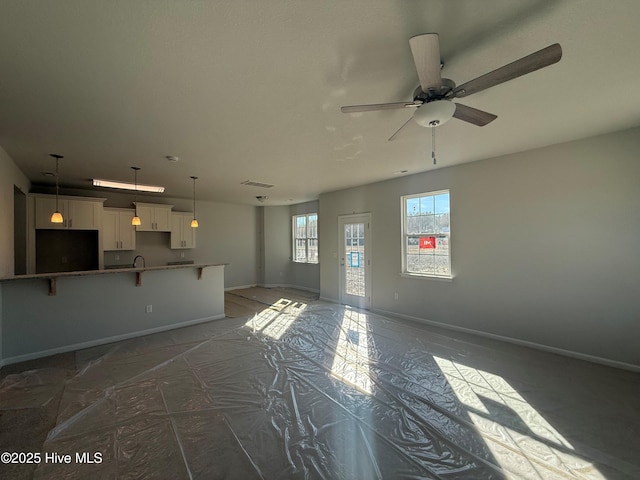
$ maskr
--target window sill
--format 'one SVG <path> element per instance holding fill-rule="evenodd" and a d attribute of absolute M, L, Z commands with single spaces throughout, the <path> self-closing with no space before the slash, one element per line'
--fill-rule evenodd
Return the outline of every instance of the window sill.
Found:
<path fill-rule="evenodd" d="M 445 282 L 452 282 L 454 278 L 453 276 L 437 276 L 425 275 L 406 273 L 400 273 L 400 276 L 406 278 L 418 279 L 433 280 Z"/>
<path fill-rule="evenodd" d="M 296 261 L 292 261 L 290 262 L 295 264 L 310 265 L 319 265 L 319 262 L 306 262 Z"/>

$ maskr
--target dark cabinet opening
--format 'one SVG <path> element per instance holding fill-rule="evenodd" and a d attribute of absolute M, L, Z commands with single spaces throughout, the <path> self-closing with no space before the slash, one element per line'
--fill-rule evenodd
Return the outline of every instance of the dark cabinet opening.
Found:
<path fill-rule="evenodd" d="M 38 229 L 36 233 L 36 273 L 50 273 L 76 271 L 95 270 L 99 269 L 98 230 L 46 230 Z"/>

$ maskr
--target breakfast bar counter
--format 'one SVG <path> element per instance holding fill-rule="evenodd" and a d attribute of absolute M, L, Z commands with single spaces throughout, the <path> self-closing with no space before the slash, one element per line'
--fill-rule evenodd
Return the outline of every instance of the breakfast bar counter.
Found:
<path fill-rule="evenodd" d="M 49 281 L 49 296 L 57 295 L 57 279 L 63 277 L 73 277 L 124 273 L 135 273 L 135 286 L 142 286 L 142 273 L 149 271 L 168 270 L 188 268 L 193 268 L 197 269 L 198 279 L 201 279 L 205 268 L 210 267 L 226 266 L 226 263 L 212 264 L 199 264 L 185 263 L 180 264 L 134 268 L 109 268 L 101 270 L 74 271 L 68 272 L 60 272 L 20 275 L 0 278 L 0 282 L 4 282 L 18 280 L 44 279 Z"/>
<path fill-rule="evenodd" d="M 0 365 L 17 362 L 181 327 L 224 317 L 224 263 L 216 264 L 188 264 L 35 274 L 0 278 Z"/>

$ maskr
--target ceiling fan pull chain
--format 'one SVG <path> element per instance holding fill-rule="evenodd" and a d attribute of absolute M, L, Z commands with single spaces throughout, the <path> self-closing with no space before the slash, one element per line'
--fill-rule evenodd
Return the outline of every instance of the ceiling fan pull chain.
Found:
<path fill-rule="evenodd" d="M 435 144 L 435 132 L 436 128 L 435 127 L 431 127 L 432 131 L 432 155 L 433 165 L 436 165 Z"/>

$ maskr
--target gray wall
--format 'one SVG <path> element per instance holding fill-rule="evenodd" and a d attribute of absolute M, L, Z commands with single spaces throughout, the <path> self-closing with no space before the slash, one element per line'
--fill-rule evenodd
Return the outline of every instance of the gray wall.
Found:
<path fill-rule="evenodd" d="M 640 281 L 640 256 L 637 251 L 640 238 L 640 128 L 438 170 L 320 196 L 320 244 L 321 298 L 338 300 L 337 215 L 361 212 L 372 212 L 372 309 L 509 338 L 596 359 L 639 366 L 640 356 L 637 341 L 640 336 L 640 302 L 637 292 Z M 401 277 L 401 195 L 447 189 L 451 191 L 451 229 L 453 281 Z"/>
<path fill-rule="evenodd" d="M 0 145 L 0 277 L 9 276 L 14 275 L 14 208 L 13 203 L 14 189 L 14 185 L 25 193 L 29 193 L 30 183 Z"/>
<path fill-rule="evenodd" d="M 320 274 L 319 265 L 296 263 L 292 261 L 292 216 L 305 213 L 318 213 L 319 201 L 312 201 L 289 206 L 270 206 L 260 207 L 261 222 L 263 232 L 261 245 L 263 257 L 263 278 L 261 284 L 268 286 L 294 286 L 313 291 L 319 292 L 320 286 Z"/>
<path fill-rule="evenodd" d="M 14 210 L 14 275 L 26 274 L 28 269 L 27 252 L 28 233 L 27 226 L 27 194 L 15 185 L 14 188 L 13 204 Z"/>
<path fill-rule="evenodd" d="M 291 265 L 291 219 L 289 206 L 270 206 L 263 209 L 264 217 L 264 234 L 263 238 L 264 260 L 264 286 L 286 285 L 289 284 L 290 271 Z"/>
<path fill-rule="evenodd" d="M 26 177 L 18 168 L 2 147 L 0 145 L 0 277 L 13 276 L 14 270 L 14 186 L 23 192 L 28 193 L 30 187 L 30 183 Z M 3 324 L 2 311 L 2 284 L 0 284 L 0 359 L 2 359 L 3 351 L 2 352 L 3 335 L 2 322 Z"/>

